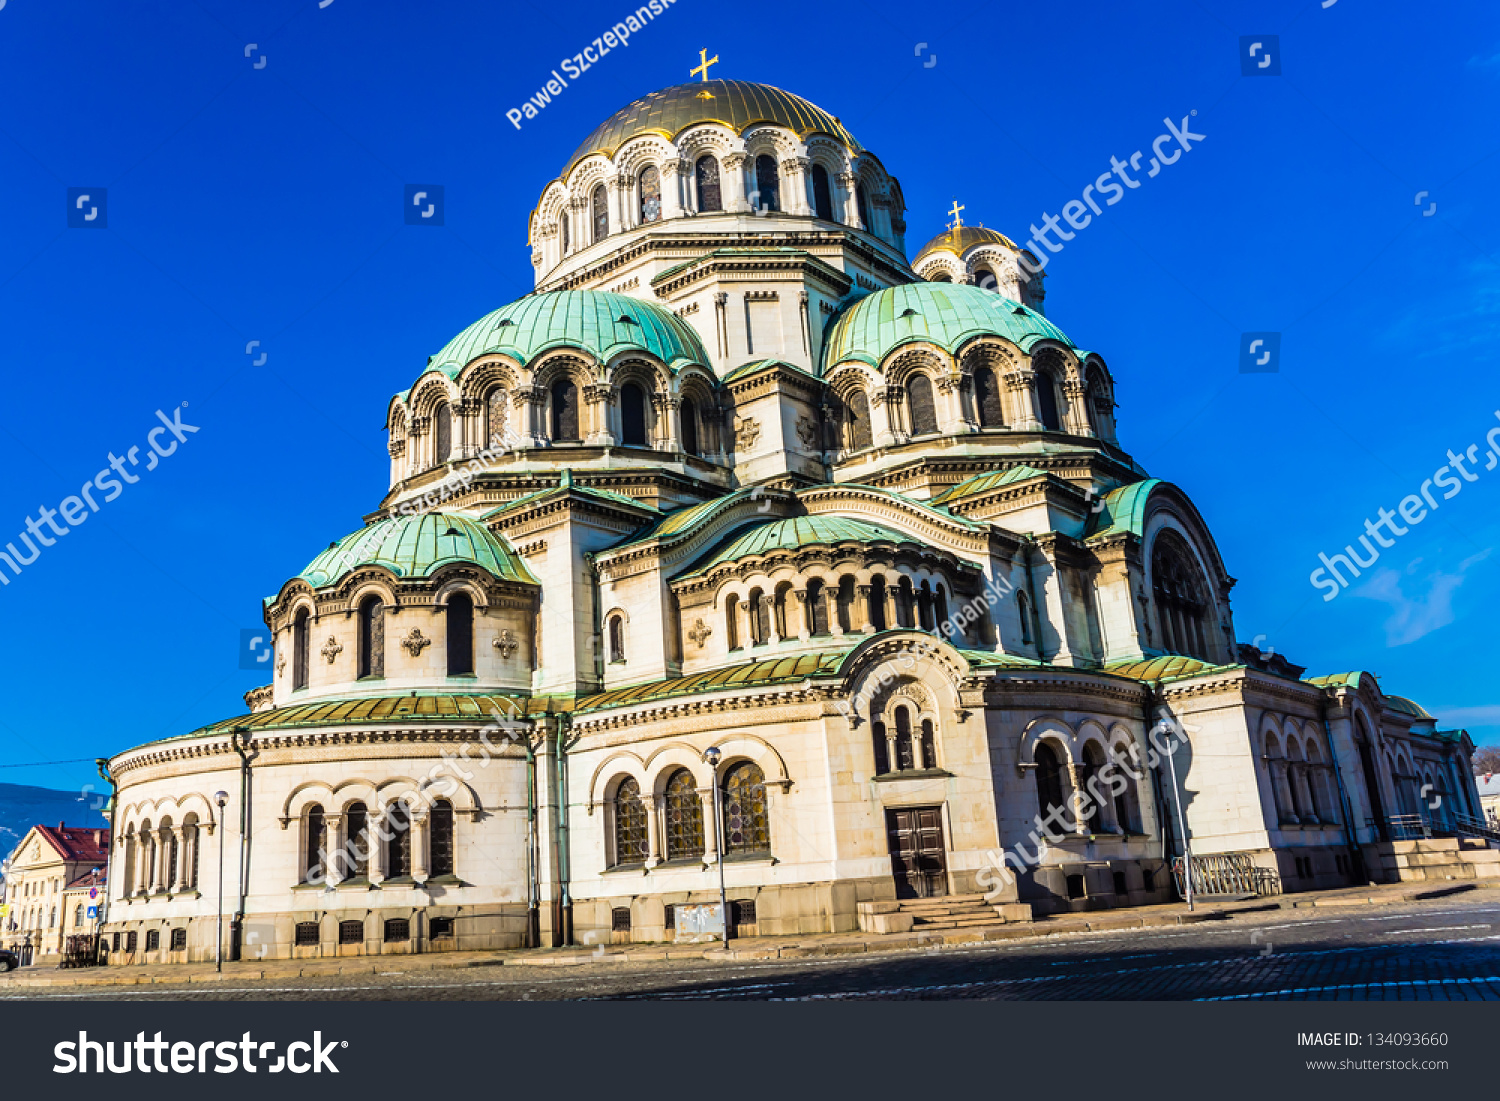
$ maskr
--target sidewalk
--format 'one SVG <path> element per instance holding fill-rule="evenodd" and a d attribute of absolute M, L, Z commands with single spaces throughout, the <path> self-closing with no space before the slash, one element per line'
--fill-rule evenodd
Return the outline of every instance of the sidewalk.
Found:
<path fill-rule="evenodd" d="M 735 940 L 727 949 L 719 944 L 639 944 L 347 957 L 337 959 L 244 961 L 226 964 L 220 974 L 211 963 L 134 965 L 81 969 L 23 969 L 0 976 L 0 994 L 19 989 L 239 982 L 353 974 L 403 973 L 488 966 L 550 967 L 608 963 L 639 963 L 691 959 L 724 960 L 761 960 L 836 956 L 1038 938 L 1090 932 L 1188 924 L 1231 919 L 1237 915 L 1281 909 L 1391 905 L 1437 899 L 1500 886 L 1500 881 L 1473 880 L 1454 883 L 1376 885 L 1234 901 L 1214 901 L 1189 913 L 1184 903 L 1058 915 L 1033 922 L 1003 923 L 983 927 L 881 935 L 858 932 L 772 936 Z"/>

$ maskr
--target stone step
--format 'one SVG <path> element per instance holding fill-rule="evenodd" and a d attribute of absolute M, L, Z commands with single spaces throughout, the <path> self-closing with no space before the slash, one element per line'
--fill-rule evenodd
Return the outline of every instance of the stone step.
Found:
<path fill-rule="evenodd" d="M 958 916 L 939 918 L 917 918 L 914 923 L 914 927 L 923 929 L 973 927 L 1002 924 L 1002 919 L 992 911 L 988 915 Z"/>

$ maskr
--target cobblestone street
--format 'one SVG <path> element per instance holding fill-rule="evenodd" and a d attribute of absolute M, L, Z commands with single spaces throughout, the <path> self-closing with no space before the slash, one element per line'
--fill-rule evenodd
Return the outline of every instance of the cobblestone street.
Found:
<path fill-rule="evenodd" d="M 921 948 L 844 957 L 755 961 L 672 960 L 585 963 L 566 967 L 528 966 L 513 960 L 437 970 L 403 971 L 401 957 L 392 957 L 390 971 L 228 981 L 211 985 L 157 984 L 146 987 L 0 989 L 0 1000 L 428 1000 L 730 999 L 739 1000 L 976 999 L 1023 1000 L 1116 999 L 1500 1000 L 1500 904 L 1492 897 L 1451 897 L 1387 907 L 1326 911 L 1276 910 L 1246 913 L 1203 924 L 1049 936 L 992 944 Z"/>

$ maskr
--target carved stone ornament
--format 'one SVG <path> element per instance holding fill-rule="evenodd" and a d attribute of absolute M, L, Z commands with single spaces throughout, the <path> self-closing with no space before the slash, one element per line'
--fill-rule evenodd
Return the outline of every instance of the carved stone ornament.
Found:
<path fill-rule="evenodd" d="M 812 450 L 818 445 L 818 426 L 816 422 L 805 416 L 800 416 L 796 423 L 796 435 L 805 449 Z"/>
<path fill-rule="evenodd" d="M 712 633 L 712 629 L 700 617 L 688 633 L 688 637 L 696 644 L 697 648 L 702 649 L 707 639 Z"/>
<path fill-rule="evenodd" d="M 760 426 L 758 422 L 752 419 L 747 418 L 738 421 L 735 428 L 735 438 L 737 449 L 741 451 L 748 451 L 758 438 L 760 433 Z"/>
<path fill-rule="evenodd" d="M 343 648 L 334 635 L 330 636 L 320 652 L 326 659 L 328 664 L 332 665 Z"/>
<path fill-rule="evenodd" d="M 276 672 L 279 677 L 283 674 L 287 661 L 286 657 L 284 653 L 278 653 L 276 661 Z"/>
<path fill-rule="evenodd" d="M 420 629 L 413 627 L 409 633 L 400 640 L 400 644 L 414 657 L 419 657 L 423 649 L 431 644 L 432 640 L 422 635 Z"/>
<path fill-rule="evenodd" d="M 498 636 L 493 640 L 492 644 L 499 652 L 503 659 L 510 659 L 519 650 L 519 643 L 510 629 L 502 629 Z"/>

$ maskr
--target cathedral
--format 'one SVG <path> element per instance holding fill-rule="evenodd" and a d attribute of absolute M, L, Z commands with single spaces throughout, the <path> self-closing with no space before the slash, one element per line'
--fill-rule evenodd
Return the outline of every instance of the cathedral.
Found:
<path fill-rule="evenodd" d="M 1244 873 L 1263 891 L 1323 888 L 1388 876 L 1399 831 L 1481 818 L 1467 739 L 1362 671 L 1318 675 L 1236 639 L 1229 569 L 1191 498 L 1132 459 L 1109 365 L 1046 318 L 1044 261 L 996 230 L 966 224 L 956 201 L 945 233 L 910 250 L 901 183 L 833 114 L 775 86 L 710 77 L 707 58 L 692 81 L 637 98 L 598 125 L 544 187 L 528 222 L 535 291 L 479 318 L 409 370 L 410 386 L 387 400 L 389 489 L 357 529 L 319 549 L 263 603 L 275 674 L 236 718 L 118 752 L 101 766 L 113 786 L 105 944 L 110 963 L 214 959 L 219 861 L 224 863 L 224 947 L 232 958 L 283 958 L 671 940 L 722 920 L 736 936 L 905 929 L 937 915 L 952 925 L 1172 901 L 1175 858 Z"/>

